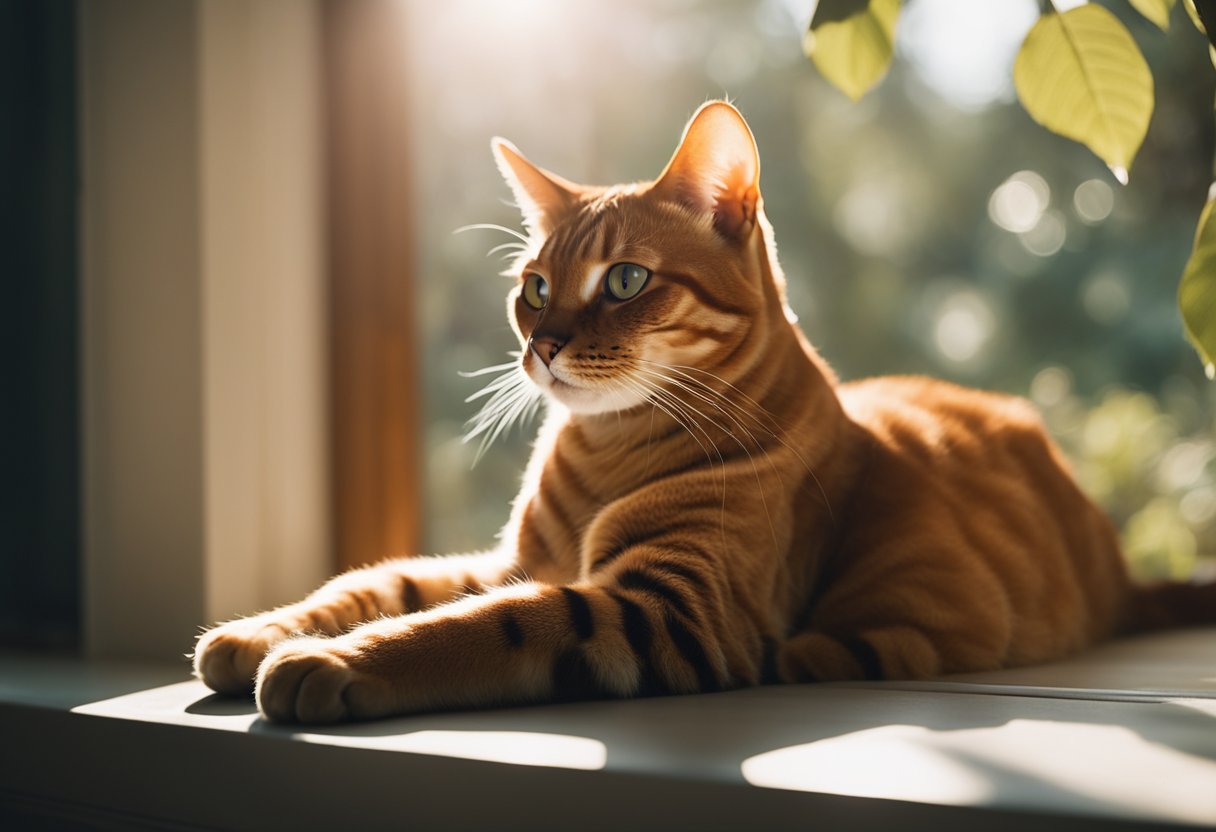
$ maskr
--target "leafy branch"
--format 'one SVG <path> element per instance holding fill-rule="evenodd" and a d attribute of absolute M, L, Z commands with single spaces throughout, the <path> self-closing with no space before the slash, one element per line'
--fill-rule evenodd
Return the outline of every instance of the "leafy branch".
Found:
<path fill-rule="evenodd" d="M 1150 69 L 1130 32 L 1108 8 L 1088 3 L 1060 12 L 1050 0 L 1040 0 L 1040 17 L 1025 38 L 1014 61 L 1013 78 L 1018 97 L 1031 118 L 1049 130 L 1084 145 L 1105 163 L 1119 182 L 1126 185 L 1133 162 L 1145 138 L 1154 107 L 1153 80 Z M 819 0 L 803 42 L 804 50 L 828 81 L 856 101 L 883 79 L 891 63 L 901 0 Z M 1179 286 L 1179 304 L 1187 337 L 1199 353 L 1209 378 L 1216 377 L 1216 182 L 1199 219 L 1194 246 Z M 1216 0 L 1182 0 L 1192 24 L 1208 37 L 1212 58 L 1216 65 Z M 1127 0 L 1135 10 L 1164 31 L 1168 31 L 1175 0 Z"/>

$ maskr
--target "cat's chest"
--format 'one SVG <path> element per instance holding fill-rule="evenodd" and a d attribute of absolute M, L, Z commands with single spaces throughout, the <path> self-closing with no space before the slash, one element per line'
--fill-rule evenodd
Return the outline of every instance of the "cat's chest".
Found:
<path fill-rule="evenodd" d="M 552 537 L 560 537 L 566 548 L 577 550 L 586 531 L 600 512 L 619 495 L 621 489 L 608 472 L 584 459 L 577 458 L 566 449 L 558 448 L 553 453 L 541 473 L 532 501 L 532 521 L 544 524 Z"/>
<path fill-rule="evenodd" d="M 580 571 L 582 554 L 602 523 L 596 523 L 611 513 L 612 506 L 634 493 L 644 481 L 633 460 L 608 460 L 592 454 L 578 454 L 577 449 L 560 444 L 552 450 L 531 485 L 520 520 L 519 547 L 522 561 L 535 565 L 547 564 L 561 572 L 564 579 L 570 579 Z"/>
<path fill-rule="evenodd" d="M 622 540 L 644 536 L 650 526 L 663 525 L 684 491 L 683 482 L 695 478 L 702 451 L 682 430 L 664 430 L 662 425 L 651 426 L 649 418 L 636 422 L 608 420 L 606 430 L 594 431 L 572 423 L 549 423 L 539 436 L 517 506 L 518 554 L 531 575 L 542 580 L 573 580 L 607 549 L 618 547 Z M 711 476 L 714 507 L 720 506 L 720 475 Z M 664 495 L 656 500 L 656 489 Z"/>

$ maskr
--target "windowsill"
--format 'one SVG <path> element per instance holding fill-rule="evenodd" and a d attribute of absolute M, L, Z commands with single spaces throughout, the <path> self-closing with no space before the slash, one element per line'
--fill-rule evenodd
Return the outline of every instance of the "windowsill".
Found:
<path fill-rule="evenodd" d="M 1216 822 L 1216 630 L 1173 632 L 1111 644 L 1061 664 L 925 682 L 766 687 L 720 694 L 427 715 L 306 731 L 265 724 L 248 701 L 215 696 L 179 668 L 16 656 L 0 656 L 0 821 L 50 816 L 111 828 L 346 828 L 356 816 L 362 825 L 431 828 L 613 828 L 667 825 L 736 828 L 825 828 L 902 828 L 1045 823 L 1054 828 L 1081 828 L 1112 819 L 1210 825 Z"/>

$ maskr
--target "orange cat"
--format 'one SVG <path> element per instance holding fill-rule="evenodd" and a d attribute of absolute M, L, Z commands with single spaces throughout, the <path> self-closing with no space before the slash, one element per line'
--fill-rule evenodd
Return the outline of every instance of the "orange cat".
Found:
<path fill-rule="evenodd" d="M 733 106 L 715 101 L 698 110 L 671 162 L 655 182 L 604 188 L 576 185 L 529 164 L 507 141 L 495 140 L 494 152 L 530 229 L 507 311 L 524 350 L 520 361 L 487 389 L 493 396 L 480 430 L 491 434 L 542 390 L 551 405 L 500 547 L 488 554 L 393 560 L 340 575 L 300 603 L 218 626 L 201 636 L 195 655 L 196 672 L 215 691 L 255 692 L 262 714 L 278 721 L 324 722 L 442 708 L 651 693 L 708 691 L 772 681 L 918 678 L 950 672 L 985 670 L 1060 658 L 1113 634 L 1138 628 L 1216 620 L 1216 588 L 1175 585 L 1143 590 L 1130 585 L 1112 526 L 1074 485 L 1063 459 L 1027 402 L 922 378 L 885 378 L 841 385 L 787 315 L 784 283 L 759 191 L 759 161 L 751 131 Z"/>

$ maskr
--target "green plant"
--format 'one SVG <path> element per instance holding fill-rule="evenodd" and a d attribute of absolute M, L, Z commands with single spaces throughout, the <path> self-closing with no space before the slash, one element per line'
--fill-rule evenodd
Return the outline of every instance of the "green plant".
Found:
<path fill-rule="evenodd" d="M 1083 144 L 1105 162 L 1118 182 L 1126 185 L 1133 162 L 1146 134 L 1154 108 L 1153 79 L 1149 66 L 1129 31 L 1111 11 L 1092 2 L 1059 12 L 1051 0 L 1040 0 L 1040 17 L 1025 38 L 1014 61 L 1013 75 L 1018 97 L 1031 117 L 1049 130 Z M 890 64 L 901 0 L 819 0 L 803 42 L 805 51 L 826 78 L 849 97 L 857 101 L 884 76 Z M 1212 206 L 1216 196 L 1215 183 L 1198 222 L 1192 253 L 1181 278 L 1178 300 L 1187 336 L 1199 354 L 1209 378 L 1216 378 L 1216 220 Z M 1182 0 L 1192 24 L 1207 36 L 1216 64 L 1216 0 Z M 1170 14 L 1178 0 L 1127 0 L 1132 7 L 1163 30 L 1168 30 Z"/>

